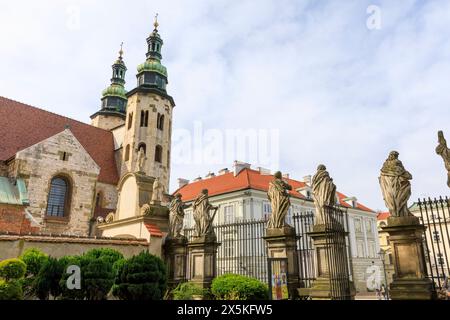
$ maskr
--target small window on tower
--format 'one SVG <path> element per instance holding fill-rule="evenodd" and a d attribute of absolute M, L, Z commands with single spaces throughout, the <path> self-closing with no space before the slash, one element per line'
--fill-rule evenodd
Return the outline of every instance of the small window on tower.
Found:
<path fill-rule="evenodd" d="M 155 150 L 155 162 L 157 162 L 161 163 L 162 161 L 162 147 L 160 145 L 156 145 Z"/>
<path fill-rule="evenodd" d="M 144 126 L 145 114 L 145 113 L 142 109 L 141 111 L 140 126 L 142 127 Z"/>
<path fill-rule="evenodd" d="M 148 123 L 149 111 L 147 111 L 149 110 L 145 111 L 145 115 L 144 126 L 147 127 L 148 127 Z"/>
<path fill-rule="evenodd" d="M 124 160 L 127 161 L 129 160 L 130 152 L 130 145 L 127 145 L 125 149 L 125 153 Z"/>
<path fill-rule="evenodd" d="M 133 113 L 130 113 L 128 119 L 128 127 L 126 128 L 130 129 L 132 125 Z"/>

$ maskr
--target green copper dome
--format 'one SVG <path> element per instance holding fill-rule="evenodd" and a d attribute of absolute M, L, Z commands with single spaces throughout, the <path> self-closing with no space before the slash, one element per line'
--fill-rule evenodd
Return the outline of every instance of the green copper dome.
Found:
<path fill-rule="evenodd" d="M 166 77 L 167 79 L 167 71 L 166 67 L 162 65 L 159 61 L 153 59 L 149 59 L 143 63 L 139 65 L 138 65 L 137 69 L 138 73 L 144 72 L 145 71 L 149 71 L 156 72 Z"/>
<path fill-rule="evenodd" d="M 109 86 L 109 87 L 102 91 L 102 95 L 103 97 L 110 96 L 116 96 L 120 97 L 124 99 L 127 99 L 126 95 L 127 91 L 125 90 L 123 86 L 114 84 L 113 84 Z"/>

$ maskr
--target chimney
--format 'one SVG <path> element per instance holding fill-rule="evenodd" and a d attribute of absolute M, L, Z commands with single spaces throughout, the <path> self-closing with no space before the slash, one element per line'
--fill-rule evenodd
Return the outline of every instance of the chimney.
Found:
<path fill-rule="evenodd" d="M 303 177 L 303 181 L 304 181 L 306 185 L 311 186 L 312 177 L 311 175 L 307 175 Z"/>
<path fill-rule="evenodd" d="M 235 160 L 234 163 L 233 168 L 234 166 L 234 176 L 237 176 L 243 169 L 250 168 L 251 165 L 248 163 L 242 162 Z"/>
<path fill-rule="evenodd" d="M 271 170 L 266 168 L 260 167 L 258 167 L 258 170 L 261 175 L 269 175 L 271 174 Z"/>
<path fill-rule="evenodd" d="M 193 180 L 194 182 L 202 180 L 201 176 L 199 176 Z"/>
<path fill-rule="evenodd" d="M 189 182 L 189 180 L 182 178 L 178 178 L 178 184 L 179 188 L 180 188 L 188 184 Z"/>
<path fill-rule="evenodd" d="M 220 170 L 219 169 L 218 175 L 222 175 L 228 173 L 229 172 L 228 168 L 224 168 Z"/>
<path fill-rule="evenodd" d="M 204 177 L 206 178 L 210 178 L 215 177 L 215 174 L 212 172 L 208 172 L 208 174 Z"/>
<path fill-rule="evenodd" d="M 289 173 L 286 173 L 282 174 L 282 177 L 286 179 L 289 179 Z"/>

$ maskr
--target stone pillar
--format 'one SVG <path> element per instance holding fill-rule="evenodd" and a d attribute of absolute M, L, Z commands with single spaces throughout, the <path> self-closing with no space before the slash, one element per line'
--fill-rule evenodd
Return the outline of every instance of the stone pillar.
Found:
<path fill-rule="evenodd" d="M 186 272 L 187 268 L 186 264 L 187 260 L 187 238 L 183 236 L 178 238 L 166 238 L 166 243 L 165 241 L 164 247 L 166 263 L 168 268 L 168 285 L 170 288 L 174 288 L 180 283 L 186 281 Z"/>
<path fill-rule="evenodd" d="M 395 275 L 393 281 L 390 285 L 390 297 L 394 300 L 428 300 L 434 298 L 431 280 L 426 277 L 426 270 L 425 257 L 423 243 L 423 236 L 425 228 L 414 215 L 404 217 L 388 217 L 388 226 L 381 228 L 389 234 L 394 259 Z"/>
<path fill-rule="evenodd" d="M 353 300 L 356 292 L 353 282 L 350 282 L 348 278 L 348 260 L 345 243 L 336 243 L 336 241 L 345 241 L 345 236 L 341 239 L 331 237 L 326 230 L 325 224 L 314 225 L 312 232 L 307 233 L 313 240 L 316 262 L 316 277 L 311 288 L 300 288 L 298 293 L 302 296 L 309 296 L 314 300 L 330 300 L 333 298 L 332 289 L 333 291 L 331 278 L 333 273 L 334 277 L 333 284 L 334 286 L 346 289 L 349 284 L 348 293 L 340 292 L 349 296 L 349 299 Z M 333 263 L 333 272 L 329 269 Z"/>
<path fill-rule="evenodd" d="M 192 237 L 188 244 L 189 260 L 189 275 L 190 281 L 198 285 L 203 288 L 210 288 L 212 280 L 216 277 L 217 257 L 217 249 L 220 243 L 218 243 L 215 235 L 206 235 L 208 236 Z"/>
<path fill-rule="evenodd" d="M 287 282 L 290 299 L 295 299 L 298 295 L 299 282 L 298 281 L 299 277 L 298 258 L 296 247 L 296 236 L 295 229 L 292 227 L 287 225 L 282 228 L 267 228 L 266 235 L 264 238 L 267 244 L 268 258 L 287 258 L 288 273 L 287 276 Z"/>

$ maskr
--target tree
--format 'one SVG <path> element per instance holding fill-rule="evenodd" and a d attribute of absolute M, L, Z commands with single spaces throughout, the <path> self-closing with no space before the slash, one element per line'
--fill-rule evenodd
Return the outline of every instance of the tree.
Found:
<path fill-rule="evenodd" d="M 167 287 L 167 276 L 166 267 L 161 259 L 147 252 L 143 252 L 138 255 L 126 260 L 123 264 L 118 267 L 118 273 L 115 280 L 115 284 L 113 288 L 113 294 L 123 300 L 158 300 L 162 298 Z"/>
<path fill-rule="evenodd" d="M 36 279 L 38 273 L 42 266 L 48 258 L 48 255 L 37 249 L 33 248 L 29 248 L 24 251 L 20 258 L 26 265 L 26 272 L 25 276 L 21 281 L 24 294 L 25 298 L 29 298 L 35 295 L 33 288 L 33 284 Z"/>
<path fill-rule="evenodd" d="M 13 258 L 11 259 L 7 259 L 0 262 L 0 278 L 2 278 L 7 282 L 11 280 L 18 280 L 24 277 L 26 270 L 27 267 L 25 263 L 21 260 L 17 258 Z"/>
<path fill-rule="evenodd" d="M 39 299 L 44 300 L 48 300 L 51 294 L 55 299 L 59 296 L 61 292 L 59 282 L 62 276 L 63 272 L 63 267 L 59 261 L 55 258 L 49 257 L 44 263 L 41 268 L 37 276 L 33 286 L 33 289 Z"/>

